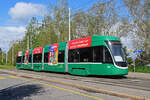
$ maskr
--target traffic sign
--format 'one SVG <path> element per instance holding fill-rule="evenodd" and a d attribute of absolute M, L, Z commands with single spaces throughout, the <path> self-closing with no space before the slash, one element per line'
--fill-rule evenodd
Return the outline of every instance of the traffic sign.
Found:
<path fill-rule="evenodd" d="M 135 53 L 142 53 L 144 51 L 142 50 L 137 50 L 131 49 L 128 51 Z"/>

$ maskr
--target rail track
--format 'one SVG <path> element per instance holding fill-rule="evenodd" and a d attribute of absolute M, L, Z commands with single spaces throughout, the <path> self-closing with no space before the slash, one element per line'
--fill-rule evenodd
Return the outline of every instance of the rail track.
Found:
<path fill-rule="evenodd" d="M 116 86 L 128 88 L 138 89 L 139 90 L 150 91 L 150 80 L 143 79 L 133 78 L 128 78 L 124 76 L 76 76 L 64 73 L 60 73 L 48 72 L 37 72 L 25 70 L 18 70 L 21 72 L 35 74 L 41 75 L 49 77 L 53 77 L 66 79 L 71 80 L 77 80 L 79 81 L 92 83 L 101 84 Z"/>

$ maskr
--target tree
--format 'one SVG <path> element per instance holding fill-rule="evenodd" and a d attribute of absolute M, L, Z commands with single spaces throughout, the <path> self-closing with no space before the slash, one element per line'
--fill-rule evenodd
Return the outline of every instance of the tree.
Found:
<path fill-rule="evenodd" d="M 68 28 L 68 17 L 69 19 L 68 12 L 68 0 L 57 0 L 57 5 L 54 5 L 49 8 L 51 8 L 50 13 L 50 14 L 54 14 L 52 15 L 53 23 L 53 29 L 55 33 L 56 35 L 57 33 L 58 38 L 58 42 L 67 41 L 68 39 L 68 31 L 69 33 Z"/>
<path fill-rule="evenodd" d="M 140 59 L 142 60 L 143 59 L 143 62 L 148 62 L 150 58 L 150 56 L 148 56 L 148 59 L 147 57 L 150 53 L 150 33 L 149 35 L 150 31 L 150 11 L 149 13 L 150 7 L 150 1 L 148 0 L 124 0 L 125 3 L 132 18 L 132 23 L 134 23 L 135 27 L 133 29 L 136 31 L 134 35 L 135 39 L 134 37 L 134 47 L 137 49 L 141 49 L 145 52 L 140 56 L 139 55 L 137 59 L 141 58 Z M 141 57 L 146 57 L 147 59 L 144 59 Z"/>
<path fill-rule="evenodd" d="M 75 13 L 72 20 L 72 25 L 71 23 L 72 27 L 72 39 L 83 38 L 81 37 L 89 36 L 88 31 L 88 16 L 85 12 L 81 11 L 79 11 Z"/>
<path fill-rule="evenodd" d="M 31 21 L 30 22 L 26 28 L 27 32 L 26 30 L 26 34 L 24 38 L 24 45 L 26 48 L 24 49 L 27 49 L 27 45 L 30 47 L 28 48 L 33 48 L 39 46 L 39 44 L 37 40 L 38 40 L 37 35 L 39 34 L 38 29 L 38 19 L 37 21 L 36 17 L 32 17 Z"/>
<path fill-rule="evenodd" d="M 144 51 L 143 53 L 139 54 L 135 61 L 137 66 L 143 66 L 149 64 L 150 64 L 150 54 L 146 55 L 148 54 Z"/>
<path fill-rule="evenodd" d="M 127 17 L 122 16 L 119 9 L 123 6 L 118 7 L 118 2 L 119 4 L 121 0 L 99 0 L 96 2 L 90 7 L 85 11 L 86 10 L 81 9 L 75 12 L 71 15 L 71 38 L 74 39 L 80 38 L 93 35 L 101 35 L 114 36 L 123 37 L 125 36 L 132 37 L 134 43 L 134 47 L 137 49 L 142 49 L 144 52 L 136 59 L 144 59 L 144 64 L 149 61 L 149 57 L 150 51 L 150 27 L 150 1 L 148 0 L 125 0 L 121 1 L 124 4 L 123 9 L 127 9 L 128 13 L 127 12 Z M 56 0 L 56 2 L 54 5 L 51 1 L 49 7 L 48 12 L 44 17 L 42 21 L 43 22 L 39 22 L 37 18 L 33 17 L 28 25 L 27 24 L 25 37 L 23 38 L 22 42 L 16 43 L 10 48 L 9 53 L 9 59 L 11 59 L 12 49 L 14 46 L 15 48 L 15 52 L 21 50 L 26 50 L 28 45 L 30 49 L 31 48 L 34 48 L 51 44 L 66 41 L 68 41 L 68 22 L 69 24 L 68 17 L 69 19 L 68 12 L 68 0 Z M 127 60 L 131 61 L 131 57 L 127 57 Z M 126 47 L 125 50 L 126 52 Z"/>

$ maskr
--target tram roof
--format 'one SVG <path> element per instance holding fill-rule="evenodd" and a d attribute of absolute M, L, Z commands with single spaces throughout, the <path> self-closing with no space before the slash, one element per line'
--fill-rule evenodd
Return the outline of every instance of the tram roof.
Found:
<path fill-rule="evenodd" d="M 91 38 L 92 36 L 92 41 L 99 41 L 102 40 L 100 41 L 109 40 L 115 40 L 120 41 L 119 37 L 111 36 L 97 35 L 92 35 Z M 59 45 L 59 47 L 63 47 L 66 46 L 66 42 L 60 42 Z M 47 45 L 43 48 L 49 48 L 50 43 L 49 45 Z M 81 39 L 81 38 L 80 37 L 80 39 Z M 55 44 L 55 43 L 54 42 L 54 44 Z"/>
<path fill-rule="evenodd" d="M 66 46 L 66 42 L 60 42 L 59 44 L 58 42 L 59 46 L 60 47 L 65 47 Z M 47 45 L 43 48 L 49 48 L 49 47 L 51 44 Z M 53 43 L 53 44 L 57 44 L 58 43 Z"/>
<path fill-rule="evenodd" d="M 98 41 L 111 40 L 115 40 L 119 41 L 120 40 L 119 37 L 111 36 L 97 35 L 92 35 L 91 38 L 92 36 L 92 41 Z M 59 45 L 59 47 L 65 47 L 66 46 L 66 42 L 62 42 L 58 43 Z M 49 45 L 47 45 L 43 48 L 49 48 L 50 43 Z M 32 51 L 33 53 L 33 49 L 29 49 L 30 54 Z M 24 56 L 25 53 L 25 50 L 22 51 Z M 55 44 L 55 43 L 54 42 L 54 44 Z"/>
<path fill-rule="evenodd" d="M 115 40 L 119 41 L 120 40 L 119 37 L 111 36 L 98 35 L 93 35 L 92 37 L 92 41 L 97 41 L 102 40 L 100 41 L 109 40 Z"/>

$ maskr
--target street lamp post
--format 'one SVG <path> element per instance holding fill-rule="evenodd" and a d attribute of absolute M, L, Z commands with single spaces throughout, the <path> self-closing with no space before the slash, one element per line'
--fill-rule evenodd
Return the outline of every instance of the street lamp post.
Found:
<path fill-rule="evenodd" d="M 2 53 L 2 64 L 3 62 L 3 51 L 1 51 Z"/>
<path fill-rule="evenodd" d="M 8 55 L 7 57 L 7 51 L 6 54 L 6 65 L 7 63 L 7 59 Z"/>
<path fill-rule="evenodd" d="M 71 30 L 70 27 L 71 29 L 70 22 L 70 18 L 71 12 L 69 7 L 69 42 L 71 39 L 71 32 L 70 34 Z"/>

